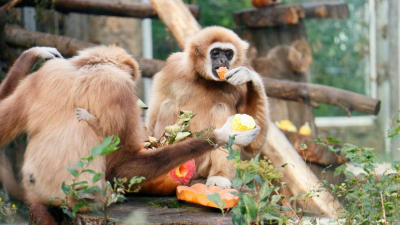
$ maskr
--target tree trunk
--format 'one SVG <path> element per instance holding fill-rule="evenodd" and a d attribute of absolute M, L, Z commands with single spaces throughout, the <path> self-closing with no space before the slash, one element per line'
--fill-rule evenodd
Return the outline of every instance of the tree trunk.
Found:
<path fill-rule="evenodd" d="M 189 37 L 195 34 L 201 30 L 201 27 L 189 11 L 185 4 L 180 0 L 150 0 L 152 4 L 158 15 L 164 23 L 175 38 L 180 48 L 184 50 L 185 40 Z"/>

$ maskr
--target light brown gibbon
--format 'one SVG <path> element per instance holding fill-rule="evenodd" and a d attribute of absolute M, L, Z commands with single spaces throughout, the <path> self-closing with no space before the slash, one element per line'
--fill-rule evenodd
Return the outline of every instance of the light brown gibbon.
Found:
<path fill-rule="evenodd" d="M 37 71 L 27 76 L 31 62 L 38 52 L 43 54 L 52 52 L 42 48 L 27 51 L 18 59 L 1 85 L 0 90 L 10 87 L 0 102 L 0 147 L 22 132 L 26 132 L 30 139 L 25 155 L 22 173 L 27 202 L 33 205 L 48 205 L 51 197 L 65 198 L 61 188 L 62 182 L 69 184 L 73 178 L 66 168 L 82 158 L 90 155 L 90 150 L 101 142 L 103 137 L 118 134 L 121 140 L 121 148 L 105 157 L 96 158 L 87 168 L 99 172 L 105 172 L 105 178 L 96 183 L 101 188 L 105 187 L 106 179 L 112 181 L 114 177 L 120 178 L 125 177 L 129 179 L 134 176 L 143 176 L 150 180 L 173 169 L 181 164 L 210 150 L 210 144 L 204 140 L 192 138 L 170 146 L 166 146 L 153 151 L 140 151 L 145 134 L 140 117 L 140 110 L 136 103 L 135 84 L 140 75 L 136 61 L 121 48 L 113 46 L 109 47 L 101 46 L 80 51 L 78 56 L 68 59 L 52 59 L 47 62 Z M 258 134 L 260 129 L 243 132 L 232 132 L 229 118 L 224 126 L 214 131 L 210 137 L 213 142 L 223 144 L 228 140 L 229 135 L 238 134 L 237 144 L 249 144 Z M 96 119 L 103 132 L 99 133 L 86 122 L 76 120 L 75 108 L 87 109 Z M 103 197 L 94 192 L 87 202 L 103 202 Z M 77 181 L 88 181 L 91 185 L 92 175 L 83 173 Z M 69 198 L 69 207 L 73 207 L 75 201 Z M 53 205 L 61 205 L 60 201 L 54 200 Z M 81 208 L 81 212 L 89 210 L 91 208 Z M 44 213 L 41 207 L 37 213 Z"/>
<path fill-rule="evenodd" d="M 153 83 L 152 96 L 147 117 L 147 126 L 150 132 L 157 138 L 161 136 L 165 126 L 173 123 L 180 110 L 189 110 L 197 114 L 190 123 L 192 132 L 197 132 L 210 127 L 218 127 L 225 123 L 228 117 L 237 113 L 244 113 L 252 116 L 261 129 L 260 133 L 252 143 L 248 145 L 235 146 L 242 149 L 241 153 L 244 158 L 252 157 L 258 154 L 265 143 L 269 116 L 268 102 L 260 76 L 250 68 L 246 66 L 246 54 L 248 43 L 240 39 L 233 31 L 220 27 L 210 27 L 204 29 L 188 40 L 184 52 L 172 54 L 167 60 L 163 69 L 155 75 Z M 207 185 L 214 185 L 226 188 L 231 186 L 230 178 L 234 176 L 235 170 L 226 158 L 228 154 L 226 150 L 221 147 L 214 151 L 207 152 L 196 159 L 196 177 L 202 177 L 207 178 Z M 226 67 L 230 70 L 222 81 L 215 72 L 220 66 Z"/>

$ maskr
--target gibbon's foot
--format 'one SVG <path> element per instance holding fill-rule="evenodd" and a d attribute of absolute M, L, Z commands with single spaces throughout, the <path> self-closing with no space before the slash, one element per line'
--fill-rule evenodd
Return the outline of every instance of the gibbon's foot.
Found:
<path fill-rule="evenodd" d="M 228 178 L 221 176 L 210 176 L 212 177 L 208 177 L 206 184 L 208 186 L 217 186 L 223 189 L 226 189 L 231 188 L 231 182 Z"/>
<path fill-rule="evenodd" d="M 79 120 L 77 121 L 85 120 L 83 121 L 88 121 L 90 119 L 94 117 L 90 112 L 84 109 L 80 108 L 76 108 L 75 110 L 76 118 Z"/>
<path fill-rule="evenodd" d="M 257 77 L 253 75 L 253 72 L 246 67 L 242 66 L 240 66 L 233 69 L 226 73 L 225 77 L 226 81 L 232 84 L 233 85 L 238 86 L 251 81 L 254 81 Z"/>
<path fill-rule="evenodd" d="M 34 217 L 35 223 L 34 221 L 35 224 L 48 225 L 58 225 L 58 224 L 55 220 L 55 218 L 51 215 L 46 206 L 45 206 L 41 204 L 33 204 L 29 207 L 29 211 L 32 216 L 33 219 Z"/>
<path fill-rule="evenodd" d="M 246 146 L 248 145 L 256 138 L 260 131 L 260 128 L 257 124 L 254 129 L 246 131 L 234 132 L 232 129 L 232 122 L 233 116 L 232 116 L 227 119 L 227 120 L 225 124 L 220 128 L 219 129 L 215 129 L 214 132 L 216 133 L 216 137 L 218 137 L 218 141 L 225 142 L 226 144 L 227 140 L 228 142 L 229 136 L 234 136 L 235 134 L 235 144 L 241 146 Z"/>
<path fill-rule="evenodd" d="M 63 58 L 61 54 L 60 54 L 56 48 L 48 47 L 34 47 L 28 50 L 31 51 L 36 55 L 41 58 L 46 59 L 61 58 Z"/>

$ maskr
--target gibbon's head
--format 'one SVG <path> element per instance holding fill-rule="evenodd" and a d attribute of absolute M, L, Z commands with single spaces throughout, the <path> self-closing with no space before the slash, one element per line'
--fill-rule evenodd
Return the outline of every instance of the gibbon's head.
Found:
<path fill-rule="evenodd" d="M 202 76 L 207 79 L 217 81 L 221 80 L 217 74 L 216 70 L 220 67 L 226 67 L 227 69 L 231 69 L 241 65 L 245 62 L 246 54 L 249 44 L 241 39 L 232 31 L 223 27 L 213 26 L 204 29 L 197 34 L 188 39 L 185 47 L 185 51 L 193 68 Z"/>
<path fill-rule="evenodd" d="M 122 70 L 132 75 L 134 80 L 138 79 L 141 75 L 139 69 L 138 63 L 122 48 L 117 46 L 112 45 L 110 46 L 98 46 L 90 48 L 85 49 L 79 52 L 78 56 L 75 56 L 72 60 L 78 67 L 89 66 L 99 64 L 104 64 L 109 63 L 113 64 Z"/>

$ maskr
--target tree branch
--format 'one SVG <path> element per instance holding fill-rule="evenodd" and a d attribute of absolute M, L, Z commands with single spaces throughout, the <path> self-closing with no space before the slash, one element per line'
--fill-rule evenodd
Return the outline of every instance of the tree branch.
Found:
<path fill-rule="evenodd" d="M 157 13 L 153 8 L 151 4 L 132 2 L 106 1 L 86 0 L 57 0 L 54 4 L 54 10 L 64 13 L 80 13 L 96 15 L 113 16 L 123 17 L 146 18 L 157 18 Z M 198 19 L 199 17 L 199 6 L 195 5 L 189 5 L 189 9 L 193 16 Z M 34 0 L 25 0 L 20 3 L 16 5 L 17 7 L 28 6 L 35 6 Z M 0 0 L 0 5 L 6 4 L 10 1 L 6 0 Z M 51 0 L 47 8 L 52 8 Z"/>

